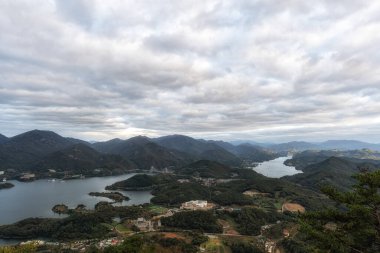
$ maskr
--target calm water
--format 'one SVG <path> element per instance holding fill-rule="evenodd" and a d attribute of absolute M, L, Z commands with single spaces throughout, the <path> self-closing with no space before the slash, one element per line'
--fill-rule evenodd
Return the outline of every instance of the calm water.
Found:
<path fill-rule="evenodd" d="M 52 207 L 57 204 L 64 204 L 74 209 L 78 204 L 83 204 L 90 208 L 94 208 L 95 204 L 101 201 L 112 201 L 108 198 L 88 196 L 89 192 L 100 192 L 105 191 L 105 187 L 115 182 L 129 178 L 136 174 L 126 174 L 126 175 L 106 177 L 71 180 L 62 182 L 58 180 L 54 182 L 46 180 L 38 180 L 33 182 L 25 183 L 14 181 L 10 181 L 16 186 L 10 189 L 0 190 L 0 225 L 13 223 L 22 219 L 30 217 L 59 217 L 59 215 L 52 212 Z M 149 191 L 126 191 L 122 193 L 131 199 L 128 201 L 124 201 L 121 205 L 128 205 L 148 203 L 152 196 Z"/>
<path fill-rule="evenodd" d="M 302 171 L 294 169 L 296 168 L 291 166 L 286 166 L 284 163 L 285 160 L 293 158 L 290 156 L 288 157 L 282 157 L 272 160 L 264 162 L 253 168 L 255 171 L 268 177 L 275 178 L 279 178 L 284 176 L 298 174 L 298 173 L 302 173 Z"/>

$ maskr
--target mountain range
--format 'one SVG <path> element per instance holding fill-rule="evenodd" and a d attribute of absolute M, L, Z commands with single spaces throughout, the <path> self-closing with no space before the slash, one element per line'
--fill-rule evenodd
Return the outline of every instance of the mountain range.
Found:
<path fill-rule="evenodd" d="M 0 135 L 0 144 L 1 144 L 7 141 L 8 139 L 9 138 L 1 134 Z"/>
<path fill-rule="evenodd" d="M 355 172 L 358 165 L 370 164 L 371 166 L 380 164 L 380 152 L 362 148 L 378 149 L 377 145 L 358 141 L 327 141 L 322 143 L 292 142 L 268 145 L 247 142 L 234 144 L 223 141 L 197 139 L 181 135 L 172 135 L 155 138 L 150 138 L 143 136 L 137 136 L 126 140 L 114 139 L 103 142 L 90 143 L 79 139 L 63 137 L 51 131 L 32 130 L 9 138 L 0 134 L 0 169 L 15 177 L 25 172 L 32 172 L 42 177 L 48 175 L 47 171 L 70 175 L 79 174 L 94 176 L 121 174 L 133 170 L 176 170 L 186 174 L 192 174 L 194 169 L 203 169 L 199 173 L 207 174 L 220 173 L 228 176 L 228 167 L 241 167 L 241 165 L 271 160 L 282 155 L 286 152 L 298 152 L 285 164 L 294 166 L 305 173 L 287 179 L 294 182 L 312 187 L 312 184 L 319 185 L 330 178 L 341 177 L 343 181 L 338 184 L 346 187 L 351 184 L 350 177 Z M 212 167 L 214 171 L 207 171 Z M 319 150 L 323 148 L 330 150 Z"/>
<path fill-rule="evenodd" d="M 139 169 L 147 170 L 152 169 L 161 170 L 167 168 L 180 168 L 186 165 L 199 160 L 210 160 L 233 166 L 239 166 L 244 159 L 248 159 L 255 163 L 276 158 L 277 154 L 266 149 L 248 144 L 234 145 L 226 142 L 201 140 L 181 135 L 173 135 L 156 138 L 150 138 L 143 136 L 137 136 L 126 140 L 114 139 L 103 142 L 91 143 L 76 139 L 63 137 L 51 131 L 32 130 L 10 138 L 0 136 L 0 170 L 7 170 L 11 169 L 14 173 L 29 172 L 41 173 L 48 170 L 53 170 L 59 172 L 88 174 L 95 170 L 108 172 L 105 174 L 120 173 L 128 170 Z"/>
<path fill-rule="evenodd" d="M 234 144 L 248 143 L 252 145 L 262 147 L 278 152 L 296 152 L 308 150 L 347 150 L 368 149 L 380 151 L 380 144 L 376 144 L 354 140 L 329 140 L 322 142 L 312 142 L 298 141 L 294 141 L 283 143 L 276 144 L 270 143 L 263 143 L 255 142 L 248 140 L 243 140 L 239 141 L 230 142 Z"/>

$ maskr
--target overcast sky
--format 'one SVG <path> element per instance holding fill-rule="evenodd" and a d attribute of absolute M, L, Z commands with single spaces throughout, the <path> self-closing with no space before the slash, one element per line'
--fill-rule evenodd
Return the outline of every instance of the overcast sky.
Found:
<path fill-rule="evenodd" d="M 158 136 L 176 133 L 211 139 L 246 139 L 277 142 L 295 140 L 355 139 L 380 143 L 380 1 L 349 0 L 345 1 L 266 0 L 261 1 L 247 0 L 212 1 L 206 0 L 171 1 L 83 0 L 0 0 L 0 133 L 10 136 L 32 129 L 52 130 L 62 135 L 77 137 L 88 140 L 104 140 L 117 137 L 126 138 L 136 135 Z"/>

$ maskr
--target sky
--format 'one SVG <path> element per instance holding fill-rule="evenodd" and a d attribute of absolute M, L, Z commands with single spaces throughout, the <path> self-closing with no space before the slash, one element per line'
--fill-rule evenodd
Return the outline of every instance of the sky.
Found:
<path fill-rule="evenodd" d="M 201 0 L 166 1 L 92 0 L 0 0 L 0 133 L 11 136 L 33 129 L 52 130 L 62 135 L 91 140 L 105 140 L 118 137 L 125 139 L 136 135 L 159 136 L 171 134 L 183 134 L 199 138 L 228 140 L 245 139 L 272 142 L 282 142 L 294 140 L 319 141 L 330 139 L 353 139 L 380 143 L 380 1 L 344 0 L 340 1 L 268 0 Z"/>

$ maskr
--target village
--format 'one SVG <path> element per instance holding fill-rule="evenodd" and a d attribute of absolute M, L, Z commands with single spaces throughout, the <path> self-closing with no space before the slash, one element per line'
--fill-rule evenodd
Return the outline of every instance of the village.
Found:
<path fill-rule="evenodd" d="M 31 244 L 41 247 L 65 249 L 68 249 L 75 252 L 84 252 L 90 248 L 95 247 L 98 249 L 103 249 L 110 246 L 120 245 L 124 239 L 135 234 L 156 233 L 175 238 L 182 233 L 175 229 L 176 232 L 170 232 L 166 229 L 162 231 L 163 226 L 161 222 L 162 218 L 170 217 L 180 212 L 199 211 L 209 211 L 207 210 L 234 212 L 241 209 L 237 208 L 218 206 L 205 200 L 192 200 L 187 202 L 182 203 L 179 208 L 162 209 L 162 212 L 149 218 L 143 217 L 139 217 L 136 219 L 129 219 L 109 227 L 111 230 L 117 233 L 117 236 L 100 240 L 79 240 L 68 242 L 56 242 L 40 240 L 31 240 L 19 243 L 20 245 Z M 276 246 L 276 241 L 266 236 L 268 232 L 274 226 L 281 224 L 281 220 L 273 224 L 268 224 L 261 226 L 261 233 L 257 236 L 253 236 L 241 235 L 235 230 L 231 226 L 227 221 L 219 220 L 223 227 L 223 231 L 220 233 L 203 233 L 208 237 L 210 242 L 216 243 L 214 242 L 220 243 L 220 238 L 247 238 L 253 240 L 262 245 L 265 249 L 265 253 L 282 253 Z M 199 252 L 215 252 L 209 249 L 208 244 L 207 243 L 199 247 Z M 282 229 L 282 237 L 287 239 L 290 235 L 289 229 Z M 258 194 L 249 192 L 245 194 Z M 287 211 L 286 207 L 281 211 Z M 292 211 L 299 211 L 297 208 Z"/>

